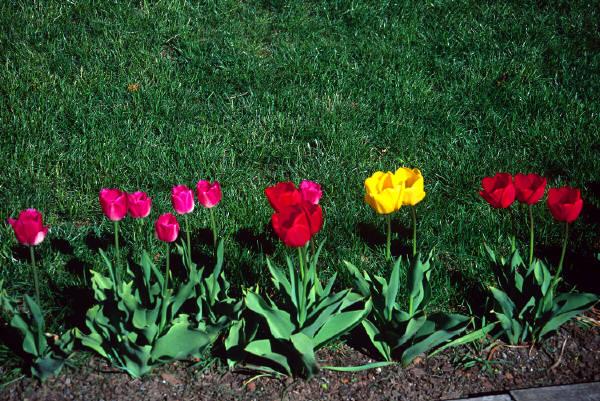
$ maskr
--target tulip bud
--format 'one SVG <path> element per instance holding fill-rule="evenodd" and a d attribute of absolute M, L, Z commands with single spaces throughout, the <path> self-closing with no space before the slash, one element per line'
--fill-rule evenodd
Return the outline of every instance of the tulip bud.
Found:
<path fill-rule="evenodd" d="M 152 199 L 148 197 L 146 193 L 137 191 L 137 192 L 127 194 L 127 203 L 130 215 L 134 218 L 145 218 L 150 214 L 151 210 L 152 203 Z"/>
<path fill-rule="evenodd" d="M 43 226 L 42 214 L 35 209 L 28 209 L 21 211 L 17 219 L 8 218 L 8 222 L 13 228 L 16 238 L 22 245 L 33 246 L 40 244 L 45 238 L 48 231 L 48 227 Z"/>
<path fill-rule="evenodd" d="M 204 180 L 200 180 L 197 184 L 196 189 L 199 202 L 203 207 L 207 208 L 211 208 L 215 206 L 220 202 L 222 198 L 222 194 L 220 185 L 218 181 L 216 181 L 212 184 L 208 181 Z"/>
<path fill-rule="evenodd" d="M 107 218 L 108 218 L 112 221 L 120 221 L 127 215 L 127 194 L 119 189 L 113 189 L 103 188 L 99 194 L 99 200 L 103 211 Z"/>
<path fill-rule="evenodd" d="M 158 217 L 155 223 L 155 229 L 156 237 L 160 240 L 166 242 L 173 242 L 177 239 L 180 227 L 178 222 L 176 218 L 173 214 L 169 213 L 165 213 Z"/>
<path fill-rule="evenodd" d="M 192 212 L 194 208 L 194 198 L 193 191 L 184 185 L 177 185 L 172 188 L 171 194 L 171 198 L 173 207 L 178 214 L 186 214 Z"/>

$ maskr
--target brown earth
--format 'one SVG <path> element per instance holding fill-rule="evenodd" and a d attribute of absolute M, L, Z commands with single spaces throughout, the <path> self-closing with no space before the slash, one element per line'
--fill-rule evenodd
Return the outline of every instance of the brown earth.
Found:
<path fill-rule="evenodd" d="M 443 400 L 483 393 L 494 393 L 509 389 L 593 381 L 600 381 L 600 328 L 569 324 L 544 344 L 533 349 L 501 346 L 462 347 L 444 352 L 432 358 L 419 358 L 409 367 L 392 366 L 353 373 L 344 373 L 322 370 L 319 375 L 309 381 L 254 376 L 246 372 L 230 371 L 224 367 L 214 367 L 201 371 L 188 368 L 188 364 L 180 362 L 162 367 L 142 379 L 134 379 L 109 367 L 101 358 L 90 358 L 86 365 L 75 370 L 67 369 L 60 376 L 42 384 L 30 379 L 23 379 L 8 386 L 0 392 L 0 400 L 145 400 L 299 400 Z M 369 363 L 370 359 L 345 345 L 318 352 L 322 366 L 348 366 Z M 472 367 L 468 367 L 475 359 L 479 360 Z M 0 375 L 4 373 L 0 366 Z"/>

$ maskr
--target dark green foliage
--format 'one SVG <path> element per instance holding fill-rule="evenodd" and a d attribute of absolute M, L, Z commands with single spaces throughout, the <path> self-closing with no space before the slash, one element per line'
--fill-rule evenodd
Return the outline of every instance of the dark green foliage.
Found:
<path fill-rule="evenodd" d="M 111 277 L 93 271 L 92 282 L 97 304 L 88 311 L 86 324 L 90 333 L 78 333 L 78 337 L 83 344 L 109 360 L 112 364 L 135 377 L 143 376 L 160 363 L 202 356 L 203 352 L 213 344 L 220 332 L 228 327 L 231 318 L 236 316 L 240 305 L 226 295 L 229 286 L 221 270 L 223 259 L 223 241 L 217 250 L 217 262 L 213 271 L 204 275 L 204 268 L 197 270 L 196 265 L 186 262 L 187 276 L 184 282 L 165 289 L 165 277 L 152 262 L 145 251 L 139 265 L 134 267 L 127 266 L 127 278 L 119 283 L 112 264 L 102 252 Z M 184 312 L 182 307 L 187 303 L 192 305 L 191 313 Z"/>
<path fill-rule="evenodd" d="M 15 350 L 16 355 L 23 352 L 26 357 L 24 362 L 30 366 L 32 376 L 44 381 L 48 378 L 59 373 L 73 349 L 73 333 L 69 330 L 59 337 L 46 332 L 45 320 L 38 304 L 28 294 L 23 297 L 28 313 L 21 309 L 16 299 L 8 295 L 1 280 L 0 283 L 0 310 L 7 316 L 11 326 L 22 336 L 22 350 Z"/>
<path fill-rule="evenodd" d="M 558 280 L 541 260 L 534 258 L 531 266 L 526 266 L 517 249 L 512 254 L 510 260 L 496 256 L 494 251 L 487 247 L 486 248 L 497 273 L 499 288 L 489 287 L 495 302 L 493 313 L 499 321 L 501 329 L 501 335 L 512 344 L 518 344 L 528 342 L 538 342 L 561 327 L 565 323 L 589 309 L 598 301 L 598 296 L 589 293 L 567 292 L 558 292 Z"/>
<path fill-rule="evenodd" d="M 369 274 L 365 272 L 361 273 L 355 266 L 348 262 L 345 264 L 355 280 L 355 286 L 363 296 L 368 298 L 373 305 L 371 314 L 362 322 L 362 326 L 374 349 L 387 361 L 400 360 L 403 365 L 407 365 L 416 357 L 446 343 L 466 329 L 471 318 L 458 314 L 438 312 L 429 314 L 426 308 L 430 300 L 431 254 L 424 262 L 418 254 L 409 267 L 408 274 L 408 311 L 403 310 L 402 305 L 398 300 L 400 281 L 401 258 L 398 258 L 394 264 L 389 280 L 376 275 L 371 278 Z"/>
<path fill-rule="evenodd" d="M 289 257 L 287 259 L 288 270 L 284 272 L 267 260 L 273 283 L 279 292 L 278 299 L 283 298 L 280 303 L 260 294 L 258 290 L 248 290 L 245 295 L 245 304 L 247 311 L 243 319 L 234 324 L 226 341 L 232 362 L 241 362 L 256 369 L 278 374 L 290 375 L 311 378 L 319 369 L 314 352 L 328 343 L 347 333 L 358 324 L 370 311 L 370 302 L 365 303 L 362 296 L 347 290 L 336 292 L 332 291 L 336 275 L 334 275 L 323 288 L 317 272 L 317 264 L 321 246 L 315 255 L 309 259 L 307 269 L 300 268 L 300 273 Z"/>

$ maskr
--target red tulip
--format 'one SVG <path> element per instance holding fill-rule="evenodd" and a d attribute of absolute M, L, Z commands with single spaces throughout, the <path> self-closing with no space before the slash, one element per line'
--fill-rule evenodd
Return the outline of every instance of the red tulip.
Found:
<path fill-rule="evenodd" d="M 512 180 L 512 176 L 507 173 L 498 173 L 493 177 L 486 177 L 482 179 L 482 186 L 483 190 L 478 193 L 489 203 L 489 204 L 495 208 L 507 208 L 515 201 L 515 187 Z"/>
<path fill-rule="evenodd" d="M 147 217 L 150 213 L 152 204 L 152 199 L 148 197 L 146 193 L 138 191 L 138 192 L 131 193 L 127 194 L 127 203 L 130 215 L 134 218 L 143 218 Z"/>
<path fill-rule="evenodd" d="M 113 189 L 103 188 L 99 194 L 99 200 L 104 214 L 112 221 L 120 221 L 127 215 L 127 194 L 119 189 Z"/>
<path fill-rule="evenodd" d="M 281 240 L 289 247 L 301 247 L 307 244 L 311 237 L 318 232 L 321 228 L 323 220 L 322 209 L 320 205 L 315 205 L 305 204 L 300 206 L 296 205 L 290 206 L 280 210 L 272 215 L 272 223 L 274 230 Z"/>
<path fill-rule="evenodd" d="M 197 184 L 196 189 L 199 202 L 203 207 L 207 208 L 211 208 L 217 205 L 221 201 L 222 195 L 221 188 L 218 180 L 211 184 L 209 181 L 204 180 L 200 180 Z"/>
<path fill-rule="evenodd" d="M 278 212 L 287 207 L 301 204 L 303 200 L 301 192 L 296 187 L 294 183 L 290 182 L 281 182 L 265 189 L 265 194 L 274 210 Z"/>
<path fill-rule="evenodd" d="M 35 209 L 27 209 L 22 211 L 21 211 L 17 219 L 8 218 L 8 222 L 13 228 L 16 238 L 22 245 L 33 246 L 40 244 L 44 239 L 48 231 L 48 227 L 43 226 L 42 214 Z"/>
<path fill-rule="evenodd" d="M 566 187 L 562 187 L 560 188 L 551 188 L 548 193 L 547 204 L 554 218 L 559 221 L 563 221 L 570 223 L 577 219 L 583 207 L 583 202 L 580 194 L 580 190 L 576 188 Z"/>
<path fill-rule="evenodd" d="M 521 202 L 530 205 L 537 203 L 543 197 L 546 186 L 547 180 L 543 177 L 536 174 L 529 174 L 525 175 L 520 173 L 514 177 L 514 183 L 516 191 L 516 198 Z"/>
<path fill-rule="evenodd" d="M 303 199 L 307 202 L 314 205 L 318 204 L 320 199 L 322 196 L 322 191 L 321 187 L 318 183 L 311 181 L 307 180 L 303 180 L 300 184 L 299 188 Z"/>
<path fill-rule="evenodd" d="M 155 223 L 155 229 L 156 237 L 160 240 L 166 242 L 173 242 L 177 239 L 179 232 L 180 227 L 178 222 L 176 218 L 173 214 L 169 213 L 165 213 L 158 217 Z"/>
<path fill-rule="evenodd" d="M 171 198 L 173 207 L 178 214 L 186 214 L 192 212 L 194 208 L 194 198 L 193 191 L 184 185 L 177 185 L 172 188 L 171 194 Z"/>

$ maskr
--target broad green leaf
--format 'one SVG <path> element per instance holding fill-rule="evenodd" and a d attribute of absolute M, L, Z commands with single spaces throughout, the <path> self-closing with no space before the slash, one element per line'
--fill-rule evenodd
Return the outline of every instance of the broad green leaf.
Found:
<path fill-rule="evenodd" d="M 281 354 L 274 352 L 272 348 L 272 340 L 268 340 L 258 340 L 250 342 L 245 348 L 246 351 L 252 354 L 269 360 L 276 363 L 288 375 L 292 375 L 292 371 L 288 361 L 287 357 Z"/>
<path fill-rule="evenodd" d="M 354 278 L 354 283 L 356 288 L 363 296 L 367 297 L 371 295 L 370 286 L 358 269 L 358 268 L 348 261 L 344 261 L 347 268 Z"/>
<path fill-rule="evenodd" d="M 466 334 L 454 340 L 449 342 L 442 346 L 436 349 L 430 356 L 433 356 L 446 349 L 452 347 L 460 346 L 465 344 L 483 339 L 487 336 L 496 325 L 498 323 L 494 322 L 487 325 L 479 329 L 472 332 Z"/>
<path fill-rule="evenodd" d="M 318 366 L 316 362 L 314 352 L 313 343 L 309 337 L 302 333 L 297 333 L 292 335 L 290 339 L 294 347 L 299 353 L 300 357 L 304 364 L 304 370 L 307 378 L 311 377 L 318 372 Z"/>
<path fill-rule="evenodd" d="M 386 319 L 391 320 L 393 308 L 396 303 L 396 298 L 398 293 L 400 278 L 399 274 L 400 270 L 401 258 L 398 258 L 394 264 L 391 275 L 389 280 L 389 284 L 387 290 L 385 294 L 385 313 Z"/>
<path fill-rule="evenodd" d="M 152 350 L 152 359 L 157 360 L 168 360 L 185 359 L 195 355 L 198 355 L 215 340 L 218 333 L 216 330 L 202 331 L 192 328 L 189 322 L 185 319 L 180 318 L 178 322 L 174 323 L 170 328 L 165 335 L 157 339 Z"/>
<path fill-rule="evenodd" d="M 272 308 L 257 294 L 251 291 L 248 291 L 245 298 L 246 307 L 254 312 L 265 318 L 267 322 L 272 335 L 276 338 L 283 339 L 289 339 L 290 336 L 295 327 L 292 323 L 289 313 L 281 310 Z"/>
<path fill-rule="evenodd" d="M 381 334 L 375 325 L 367 319 L 362 320 L 362 325 L 366 333 L 375 349 L 379 352 L 383 359 L 387 361 L 391 361 L 391 350 L 389 345 L 385 341 L 381 340 Z"/>
<path fill-rule="evenodd" d="M 317 333 L 313 340 L 315 349 L 319 348 L 326 343 L 348 332 L 357 325 L 358 325 L 363 318 L 368 314 L 369 310 L 366 309 L 344 312 L 334 315 L 327 321 Z"/>
<path fill-rule="evenodd" d="M 292 298 L 292 292 L 291 285 L 289 281 L 283 272 L 271 263 L 271 262 L 267 257 L 267 265 L 271 274 L 271 277 L 275 287 L 279 291 L 281 286 L 293 302 L 296 300 Z"/>

